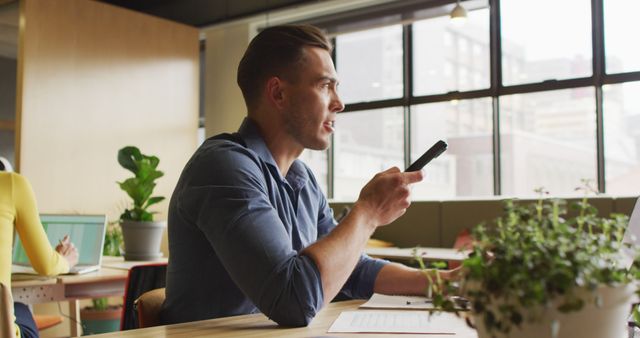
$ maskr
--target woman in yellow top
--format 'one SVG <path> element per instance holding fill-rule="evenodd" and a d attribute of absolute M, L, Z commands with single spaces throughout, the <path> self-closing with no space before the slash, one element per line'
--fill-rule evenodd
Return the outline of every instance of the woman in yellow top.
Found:
<path fill-rule="evenodd" d="M 11 266 L 13 231 L 17 232 L 33 267 L 41 275 L 55 275 L 68 272 L 70 267 L 74 266 L 78 260 L 77 250 L 67 237 L 57 246 L 55 250 L 51 247 L 40 221 L 34 196 L 31 186 L 23 176 L 15 173 L 0 171 L 0 282 L 10 288 L 11 284 Z M 21 303 L 15 302 L 14 306 L 15 324 L 15 336 L 24 338 L 38 337 L 38 332 L 28 307 Z"/>

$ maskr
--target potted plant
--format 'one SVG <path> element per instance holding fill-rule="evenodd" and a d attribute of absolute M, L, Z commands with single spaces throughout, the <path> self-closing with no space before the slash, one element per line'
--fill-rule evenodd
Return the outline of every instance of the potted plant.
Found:
<path fill-rule="evenodd" d="M 109 305 L 108 298 L 96 298 L 92 300 L 92 305 L 81 309 L 81 317 L 84 335 L 94 334 L 118 331 L 120 327 L 120 321 L 122 314 L 122 305 Z M 122 244 L 122 233 L 120 228 L 115 224 L 110 224 L 105 234 L 105 241 L 103 249 L 103 255 L 110 256 L 120 256 L 120 252 Z"/>
<path fill-rule="evenodd" d="M 156 180 L 164 175 L 163 171 L 157 170 L 159 159 L 155 156 L 142 154 L 138 148 L 133 146 L 126 146 L 118 151 L 118 162 L 124 168 L 132 172 L 135 176 L 118 183 L 121 189 L 129 195 L 133 201 L 133 208 L 125 209 L 120 218 L 124 241 L 124 260 L 153 260 L 161 257 L 160 246 L 166 222 L 154 221 L 152 216 L 156 213 L 148 210 L 149 207 L 165 199 L 161 196 L 152 196 Z"/>
<path fill-rule="evenodd" d="M 471 255 L 463 261 L 459 285 L 445 281 L 433 281 L 428 292 L 433 294 L 435 304 L 447 310 L 455 310 L 460 304 L 458 293 L 464 295 L 470 306 L 472 320 L 480 338 L 499 337 L 537 338 L 542 337 L 564 338 L 575 337 L 587 338 L 622 337 L 626 334 L 626 320 L 634 300 L 640 273 L 636 263 L 630 269 L 622 264 L 622 240 L 628 221 L 627 215 L 614 214 L 606 218 L 598 217 L 596 208 L 589 204 L 586 197 L 570 205 L 576 216 L 567 216 L 567 202 L 559 199 L 541 199 L 531 204 L 520 204 L 512 200 L 505 201 L 505 213 L 490 226 L 480 225 L 473 230 L 474 242 Z"/>

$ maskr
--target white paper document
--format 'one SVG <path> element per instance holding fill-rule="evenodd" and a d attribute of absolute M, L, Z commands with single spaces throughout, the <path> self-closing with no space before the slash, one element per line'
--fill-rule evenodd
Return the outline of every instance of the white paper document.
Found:
<path fill-rule="evenodd" d="M 448 260 L 457 261 L 461 261 L 467 258 L 470 251 L 466 250 L 461 251 L 457 249 L 447 248 L 408 248 L 386 247 L 381 248 L 375 247 L 365 248 L 365 253 L 370 256 L 379 258 L 398 259 L 413 259 L 416 255 L 421 256 L 423 260 L 432 261 Z"/>
<path fill-rule="evenodd" d="M 441 334 L 456 334 L 456 327 L 460 327 L 461 324 L 460 319 L 449 313 L 430 313 L 426 311 L 381 310 L 360 310 L 356 311 L 346 311 L 342 312 L 329 329 L 327 333 L 418 333 Z"/>
<path fill-rule="evenodd" d="M 435 308 L 431 300 L 425 297 L 415 296 L 407 296 L 385 295 L 374 293 L 368 301 L 360 306 L 360 308 L 377 309 L 420 309 L 431 310 Z"/>

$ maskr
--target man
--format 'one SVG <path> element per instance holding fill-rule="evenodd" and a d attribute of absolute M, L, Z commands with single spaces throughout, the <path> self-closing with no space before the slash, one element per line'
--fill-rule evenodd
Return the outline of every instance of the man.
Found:
<path fill-rule="evenodd" d="M 311 26 L 295 25 L 266 28 L 252 40 L 239 65 L 237 79 L 246 103 L 248 114 L 237 134 L 212 137 L 199 148 L 185 167 L 171 199 L 169 213 L 169 245 L 170 253 L 165 301 L 162 314 L 164 322 L 173 323 L 259 312 L 284 326 L 306 326 L 319 310 L 339 293 L 346 297 L 367 298 L 374 292 L 390 294 L 422 294 L 428 280 L 418 270 L 361 255 L 367 241 L 378 226 L 386 225 L 405 213 L 410 204 L 410 185 L 424 179 L 421 172 L 403 173 L 396 167 L 377 174 L 362 190 L 351 212 L 336 226 L 330 209 L 311 171 L 297 158 L 304 149 L 324 150 L 328 147 L 336 116 L 344 107 L 337 94 L 338 79 L 331 57 L 331 45 L 321 31 Z M 442 272 L 442 278 L 450 278 L 450 272 Z"/>

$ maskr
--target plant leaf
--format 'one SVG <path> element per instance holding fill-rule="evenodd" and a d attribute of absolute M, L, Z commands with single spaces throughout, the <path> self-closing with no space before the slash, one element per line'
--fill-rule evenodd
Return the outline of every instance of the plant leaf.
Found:
<path fill-rule="evenodd" d="M 147 208 L 152 205 L 160 202 L 164 200 L 166 198 L 162 196 L 157 196 L 149 198 L 144 208 L 146 209 Z"/>
<path fill-rule="evenodd" d="M 136 162 L 136 160 L 141 160 L 142 156 L 139 149 L 133 146 L 127 146 L 119 150 L 118 155 L 118 161 L 121 166 L 126 169 L 134 173 L 135 174 L 138 169 Z"/>

